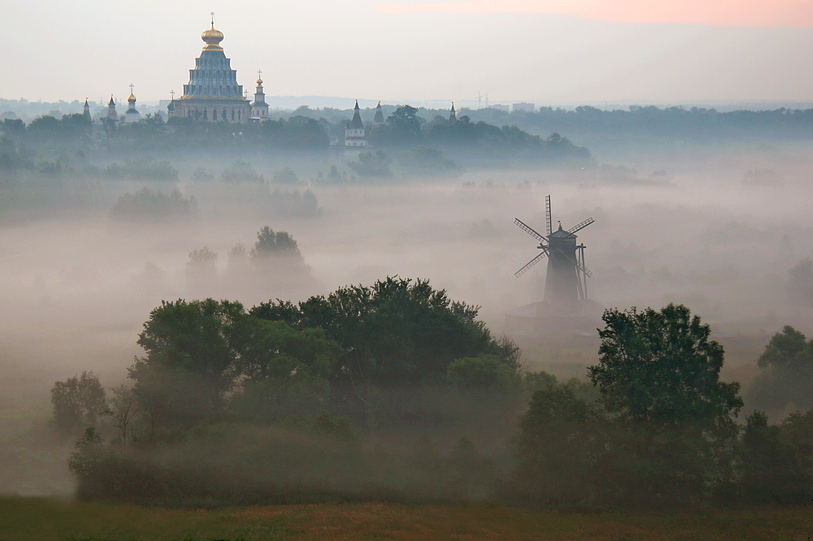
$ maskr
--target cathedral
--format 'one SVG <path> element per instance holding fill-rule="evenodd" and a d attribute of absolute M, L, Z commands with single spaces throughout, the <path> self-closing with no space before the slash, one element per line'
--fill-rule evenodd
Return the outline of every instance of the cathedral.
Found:
<path fill-rule="evenodd" d="M 185 118 L 206 121 L 221 121 L 241 123 L 248 122 L 252 116 L 267 117 L 267 105 L 263 108 L 265 104 L 261 78 L 257 82 L 257 92 L 254 96 L 261 101 L 254 106 L 244 97 L 242 85 L 237 84 L 236 70 L 231 69 L 230 59 L 226 57 L 220 44 L 224 37 L 223 33 L 215 29 L 213 19 L 211 28 L 204 31 L 201 37 L 205 44 L 194 68 L 190 70 L 189 82 L 183 88 L 183 94 L 180 98 L 172 99 L 167 109 L 169 118 Z"/>

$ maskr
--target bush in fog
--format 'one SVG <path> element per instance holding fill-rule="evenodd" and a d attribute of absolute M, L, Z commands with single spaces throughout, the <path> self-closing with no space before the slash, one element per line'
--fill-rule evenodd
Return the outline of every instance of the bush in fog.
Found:
<path fill-rule="evenodd" d="M 281 170 L 275 171 L 272 177 L 272 183 L 279 184 L 298 184 L 299 180 L 295 172 L 289 167 L 286 167 Z"/>
<path fill-rule="evenodd" d="M 109 165 L 103 169 L 103 173 L 104 177 L 114 180 L 128 179 L 137 180 L 162 181 L 174 181 L 178 179 L 178 171 L 167 160 L 156 161 L 151 157 L 147 157 L 137 160 L 125 160 L 122 164 L 114 163 Z"/>
<path fill-rule="evenodd" d="M 363 152 L 358 155 L 357 160 L 348 162 L 348 164 L 360 177 L 387 178 L 392 176 L 392 172 L 389 167 L 393 160 L 386 154 L 380 150 L 375 152 Z"/>
<path fill-rule="evenodd" d="M 127 192 L 119 198 L 110 211 L 111 218 L 120 221 L 160 221 L 193 217 L 197 212 L 197 203 L 194 197 L 186 198 L 175 189 L 168 195 L 158 191 L 154 191 L 145 187 L 133 194 Z"/>
<path fill-rule="evenodd" d="M 192 181 L 203 182 L 209 182 L 215 180 L 215 175 L 210 171 L 204 168 L 198 167 L 193 172 L 190 177 Z"/>
<path fill-rule="evenodd" d="M 515 471 L 512 490 L 524 501 L 539 504 L 566 504 L 593 503 L 602 443 L 602 424 L 607 422 L 600 409 L 577 398 L 571 390 L 562 386 L 552 385 L 534 393 L 527 411 L 523 415 L 520 421 L 520 434 L 517 441 L 517 456 L 519 463 Z"/>
<path fill-rule="evenodd" d="M 249 162 L 237 160 L 228 167 L 222 171 L 219 177 L 221 181 L 229 183 L 238 183 L 242 182 L 259 183 L 264 183 L 264 178 L 256 172 Z"/>
<path fill-rule="evenodd" d="M 770 425 L 767 416 L 762 411 L 756 411 L 747 418 L 742 437 L 736 450 L 736 454 L 739 465 L 736 479 L 725 493 L 726 496 L 748 501 L 756 501 L 768 503 L 790 503 L 809 502 L 813 494 L 813 409 L 804 414 L 794 413 L 778 425 Z"/>
<path fill-rule="evenodd" d="M 96 427 L 99 417 L 106 409 L 106 394 L 97 376 L 91 372 L 84 372 L 80 375 L 76 375 L 64 381 L 57 381 L 51 389 L 51 401 L 53 408 L 53 414 L 52 425 L 57 432 L 64 436 L 78 436 L 87 428 Z"/>
<path fill-rule="evenodd" d="M 321 207 L 319 207 L 316 195 L 309 189 L 301 193 L 297 190 L 290 191 L 286 190 L 274 189 L 270 196 L 268 208 L 269 212 L 275 216 L 292 216 L 304 218 L 311 218 L 321 215 L 322 211 Z"/>
<path fill-rule="evenodd" d="M 186 275 L 189 284 L 194 287 L 204 287 L 211 284 L 217 277 L 217 254 L 206 247 L 201 249 L 197 249 L 190 252 L 188 261 L 186 267 Z"/>
<path fill-rule="evenodd" d="M 450 159 L 446 158 L 440 150 L 423 147 L 419 147 L 399 156 L 398 159 L 399 164 L 408 173 L 412 175 L 422 176 L 455 175 L 461 173 L 461 168 Z"/>

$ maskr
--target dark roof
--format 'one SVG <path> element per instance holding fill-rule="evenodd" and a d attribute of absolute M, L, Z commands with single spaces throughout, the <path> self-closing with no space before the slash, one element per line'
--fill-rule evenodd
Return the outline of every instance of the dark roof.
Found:
<path fill-rule="evenodd" d="M 562 239 L 569 238 L 577 238 L 574 234 L 562 229 L 561 224 L 559 224 L 559 229 L 550 234 L 548 238 L 558 238 Z"/>
<path fill-rule="evenodd" d="M 360 112 L 358 102 L 356 99 L 354 110 L 354 115 L 350 123 L 350 129 L 363 129 L 364 127 L 363 123 L 360 117 Z"/>
<path fill-rule="evenodd" d="M 374 122 L 378 123 L 382 123 L 384 122 L 384 118 L 380 102 L 378 102 L 374 118 Z"/>

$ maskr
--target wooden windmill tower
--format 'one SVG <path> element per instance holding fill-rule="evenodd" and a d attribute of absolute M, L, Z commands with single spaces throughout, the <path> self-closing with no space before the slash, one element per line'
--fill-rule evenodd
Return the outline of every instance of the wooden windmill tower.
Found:
<path fill-rule="evenodd" d="M 517 218 L 514 223 L 539 242 L 538 249 L 542 251 L 514 274 L 519 277 L 547 256 L 548 260 L 545 288 L 545 302 L 552 305 L 572 305 L 587 299 L 587 280 L 592 274 L 584 265 L 585 244 L 577 244 L 577 233 L 594 222 L 592 217 L 585 220 L 570 229 L 564 230 L 559 222 L 558 230 L 552 231 L 552 222 L 550 196 L 546 197 L 546 236 L 540 234 Z"/>

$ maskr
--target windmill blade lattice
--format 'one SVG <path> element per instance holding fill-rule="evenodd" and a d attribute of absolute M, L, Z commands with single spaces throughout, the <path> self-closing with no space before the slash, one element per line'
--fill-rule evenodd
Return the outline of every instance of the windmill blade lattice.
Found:
<path fill-rule="evenodd" d="M 591 217 L 586 220 L 567 230 L 568 232 L 572 234 L 583 229 L 596 221 Z"/>
<path fill-rule="evenodd" d="M 547 243 L 548 242 L 546 238 L 517 218 L 515 218 L 515 224 L 527 233 L 538 240 L 542 243 L 543 242 Z"/>
<path fill-rule="evenodd" d="M 546 257 L 548 252 L 544 251 L 539 254 L 530 261 L 527 264 L 517 271 L 514 275 L 518 278 L 539 262 L 545 257 Z"/>

